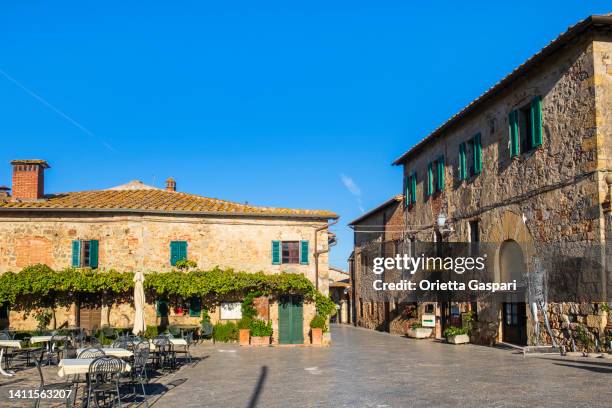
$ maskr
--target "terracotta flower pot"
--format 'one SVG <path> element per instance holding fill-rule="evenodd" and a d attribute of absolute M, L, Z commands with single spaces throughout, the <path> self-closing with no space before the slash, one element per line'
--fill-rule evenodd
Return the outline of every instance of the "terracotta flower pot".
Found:
<path fill-rule="evenodd" d="M 323 331 L 321 328 L 311 328 L 311 341 L 312 345 L 322 345 L 322 341 Z"/>
<path fill-rule="evenodd" d="M 250 330 L 248 329 L 240 329 L 239 332 L 239 342 L 240 346 L 247 346 L 249 345 L 250 335 Z"/>
<path fill-rule="evenodd" d="M 268 336 L 263 337 L 259 337 L 253 336 L 255 337 L 251 337 L 251 345 L 254 346 L 269 346 L 270 344 L 270 337 Z"/>

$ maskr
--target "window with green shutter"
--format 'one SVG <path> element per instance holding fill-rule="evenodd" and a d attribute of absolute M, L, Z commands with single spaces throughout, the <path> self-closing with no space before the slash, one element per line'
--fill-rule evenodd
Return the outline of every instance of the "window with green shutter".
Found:
<path fill-rule="evenodd" d="M 0 319 L 8 319 L 10 314 L 9 303 L 4 303 L 0 304 Z"/>
<path fill-rule="evenodd" d="M 189 316 L 192 317 L 199 317 L 201 314 L 201 299 L 197 297 L 194 297 L 190 299 L 189 304 Z"/>
<path fill-rule="evenodd" d="M 303 240 L 301 241 L 300 254 L 300 264 L 306 265 L 309 264 L 309 241 L 307 240 Z"/>
<path fill-rule="evenodd" d="M 410 195 L 411 187 L 411 174 L 409 174 L 405 177 L 404 182 L 404 202 L 406 207 L 408 207 L 411 203 L 411 193 Z"/>
<path fill-rule="evenodd" d="M 281 262 L 281 245 L 280 241 L 276 240 L 273 240 L 272 243 L 271 256 L 273 265 L 279 265 Z"/>
<path fill-rule="evenodd" d="M 168 301 L 166 300 L 157 300 L 156 303 L 156 313 L 157 317 L 168 317 L 169 312 Z"/>
<path fill-rule="evenodd" d="M 509 117 L 510 149 L 511 158 L 523 153 L 527 153 L 542 145 L 542 136 L 543 132 L 542 123 L 542 101 L 540 96 L 536 96 L 530 103 L 523 106 L 510 112 Z"/>
<path fill-rule="evenodd" d="M 170 262 L 171 266 L 175 266 L 178 261 L 183 260 L 187 260 L 187 241 L 170 241 Z"/>
<path fill-rule="evenodd" d="M 84 268 L 88 267 L 94 269 L 98 268 L 99 250 L 99 240 L 74 240 L 72 243 L 72 266 L 78 268 Z"/>
<path fill-rule="evenodd" d="M 464 180 L 467 178 L 467 174 L 466 163 L 467 165 L 466 156 L 466 143 L 464 142 L 459 145 L 459 157 L 458 176 L 459 180 Z"/>

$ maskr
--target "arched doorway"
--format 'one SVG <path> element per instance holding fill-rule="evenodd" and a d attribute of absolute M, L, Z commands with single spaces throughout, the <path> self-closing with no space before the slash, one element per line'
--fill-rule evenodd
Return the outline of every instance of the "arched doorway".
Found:
<path fill-rule="evenodd" d="M 512 298 L 506 299 L 502 306 L 502 341 L 519 345 L 527 345 L 527 309 L 524 297 L 515 294 L 516 298 Z M 514 280 L 518 282 L 522 282 L 526 272 L 525 258 L 521 247 L 515 240 L 509 239 L 502 242 L 499 251 L 499 260 L 500 282 L 510 282 Z"/>

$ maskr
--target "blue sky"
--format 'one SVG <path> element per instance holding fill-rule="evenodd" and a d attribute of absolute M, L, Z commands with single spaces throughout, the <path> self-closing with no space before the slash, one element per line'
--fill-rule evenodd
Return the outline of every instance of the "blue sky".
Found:
<path fill-rule="evenodd" d="M 178 190 L 259 205 L 329 209 L 342 215 L 336 230 L 340 242 L 331 252 L 331 264 L 345 268 L 353 237 L 347 223 L 401 190 L 401 171 L 390 163 L 411 146 L 575 22 L 591 14 L 609 13 L 602 1 L 545 1 L 520 3 L 470 2 L 328 2 L 310 1 L 306 6 L 289 2 L 154 2 L 37 2 L 4 2 L 0 16 L 0 33 L 3 38 L 0 61 L 0 139 L 0 184 L 10 185 L 10 160 L 17 158 L 44 158 L 53 166 L 47 173 L 46 191 L 55 192 L 106 188 L 134 179 L 160 186 L 169 175 L 177 178 Z"/>

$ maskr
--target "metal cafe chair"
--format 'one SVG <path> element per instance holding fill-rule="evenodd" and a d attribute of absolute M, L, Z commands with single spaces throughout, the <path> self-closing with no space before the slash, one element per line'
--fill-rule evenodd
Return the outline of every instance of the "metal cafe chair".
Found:
<path fill-rule="evenodd" d="M 113 406 L 116 399 L 117 406 L 121 407 L 121 399 L 119 387 L 120 377 L 124 367 L 123 361 L 118 358 L 109 356 L 97 357 L 90 365 L 88 373 L 87 398 L 87 407 L 91 406 L 90 402 L 93 400 L 94 404 L 99 407 L 98 400 L 103 399 L 105 403 L 107 399 L 115 395 L 117 399 L 113 398 Z"/>
<path fill-rule="evenodd" d="M 155 352 L 154 350 L 153 356 L 154 364 L 159 368 L 163 368 L 166 364 L 168 360 L 169 356 L 170 348 L 170 344 L 169 339 L 165 336 L 156 336 L 152 341 L 155 347 Z"/>
<path fill-rule="evenodd" d="M 66 400 L 66 407 L 71 407 L 71 399 L 73 402 L 76 397 L 76 392 L 74 389 L 74 383 L 70 381 L 61 382 L 48 384 L 45 381 L 40 362 L 36 359 L 33 359 L 39 376 L 40 382 L 38 390 L 38 396 L 34 404 L 34 408 L 39 408 L 41 398 L 45 391 L 58 391 L 65 390 Z"/>
<path fill-rule="evenodd" d="M 183 336 L 183 339 L 188 343 L 184 346 L 178 346 L 173 348 L 173 351 L 175 355 L 177 354 L 184 355 L 187 359 L 190 364 L 192 361 L 192 357 L 190 353 L 190 348 L 193 343 L 193 332 L 189 332 L 189 333 Z M 182 349 L 180 348 L 176 348 L 178 347 L 182 347 Z"/>
<path fill-rule="evenodd" d="M 147 407 L 149 406 L 144 384 L 148 382 L 147 371 L 147 362 L 149 358 L 150 346 L 148 341 L 142 341 L 135 344 L 133 350 L 134 354 L 133 363 L 131 374 L 131 380 L 134 395 L 136 395 L 136 388 L 137 384 L 140 384 L 144 400 Z"/>
<path fill-rule="evenodd" d="M 55 332 L 51 336 L 51 338 L 47 345 L 46 352 L 47 355 L 46 362 L 47 365 L 51 365 L 55 360 L 55 363 L 59 363 L 61 350 L 66 341 L 63 338 L 63 336 L 59 335 Z"/>
<path fill-rule="evenodd" d="M 102 349 L 98 348 L 88 348 L 86 349 L 81 351 L 78 356 L 77 358 L 81 359 L 94 358 L 105 356 L 105 352 Z"/>

